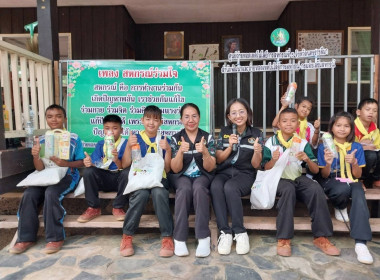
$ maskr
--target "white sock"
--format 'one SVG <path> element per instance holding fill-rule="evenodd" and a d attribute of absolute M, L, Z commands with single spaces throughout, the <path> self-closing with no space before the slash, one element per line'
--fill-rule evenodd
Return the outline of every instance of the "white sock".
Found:
<path fill-rule="evenodd" d="M 187 248 L 186 242 L 182 241 L 178 241 L 174 239 L 174 254 L 178 256 L 188 256 L 189 254 L 189 252 Z"/>
<path fill-rule="evenodd" d="M 196 257 L 206 257 L 210 255 L 210 237 L 205 237 L 207 238 L 199 239 L 198 240 L 198 245 L 196 251 Z"/>

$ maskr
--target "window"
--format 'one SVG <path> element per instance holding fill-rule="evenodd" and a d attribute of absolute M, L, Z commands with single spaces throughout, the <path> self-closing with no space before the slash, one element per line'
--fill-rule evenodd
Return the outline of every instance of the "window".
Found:
<path fill-rule="evenodd" d="M 371 54 L 371 27 L 348 27 L 348 55 L 360 55 Z M 361 58 L 361 82 L 365 83 L 369 83 L 370 79 L 371 71 L 371 62 L 370 58 Z M 358 61 L 355 57 L 355 59 L 349 59 L 348 71 L 349 75 L 348 80 L 351 83 L 356 83 L 358 78 Z"/>

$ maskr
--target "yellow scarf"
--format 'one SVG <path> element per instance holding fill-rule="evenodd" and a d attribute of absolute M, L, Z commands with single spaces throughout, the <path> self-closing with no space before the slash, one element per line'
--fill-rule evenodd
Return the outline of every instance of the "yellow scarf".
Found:
<path fill-rule="evenodd" d="M 103 158 L 103 164 L 107 163 L 108 159 L 109 160 L 106 156 L 107 152 L 106 149 L 106 145 L 103 145 L 103 151 L 105 156 Z M 114 145 L 114 149 L 118 149 L 117 148 L 121 141 L 122 137 L 120 135 L 119 138 L 115 143 Z"/>
<path fill-rule="evenodd" d="M 347 172 L 347 176 L 351 181 L 355 182 L 359 181 L 352 178 L 351 166 L 349 163 L 345 162 L 345 156 L 347 155 L 347 151 L 350 150 L 351 150 L 351 143 L 347 142 L 346 142 L 343 144 L 338 143 L 334 138 L 334 143 L 339 149 L 340 168 L 341 178 L 346 178 L 345 171 L 346 168 Z"/>
<path fill-rule="evenodd" d="M 306 139 L 306 132 L 308 125 L 306 117 L 304 120 L 300 120 L 299 118 L 300 125 L 299 126 L 299 135 L 301 139 Z"/>
<path fill-rule="evenodd" d="M 142 139 L 148 146 L 147 153 L 152 153 L 152 147 L 157 154 L 158 149 L 156 141 L 153 144 L 150 140 L 148 136 L 145 131 L 144 129 L 143 131 L 139 131 L 141 132 L 139 133 Z M 163 178 L 166 178 L 166 173 L 164 169 L 163 174 Z"/>
<path fill-rule="evenodd" d="M 293 136 L 289 141 L 285 141 L 285 139 L 283 137 L 281 130 L 278 130 L 277 133 L 277 137 L 281 144 L 283 146 L 288 149 L 289 148 L 291 147 L 293 140 Z"/>
<path fill-rule="evenodd" d="M 367 139 L 373 141 L 377 149 L 379 149 L 380 147 L 380 135 L 379 130 L 377 127 L 376 129 L 371 131 L 372 132 L 368 132 L 363 125 L 360 119 L 357 117 L 354 122 L 356 127 L 360 132 L 363 136 L 359 141 L 359 139 L 355 134 L 355 141 L 360 142 L 360 140 L 364 140 Z"/>

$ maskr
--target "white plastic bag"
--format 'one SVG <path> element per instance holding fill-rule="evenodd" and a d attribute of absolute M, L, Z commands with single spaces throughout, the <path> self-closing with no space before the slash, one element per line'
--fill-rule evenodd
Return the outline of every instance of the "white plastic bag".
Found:
<path fill-rule="evenodd" d="M 24 180 L 17 184 L 17 187 L 32 186 L 47 186 L 54 185 L 61 181 L 62 178 L 66 175 L 68 168 L 69 167 L 49 167 L 51 168 L 46 168 L 40 171 L 35 171 L 27 176 Z"/>
<path fill-rule="evenodd" d="M 162 137 L 158 134 L 156 137 L 157 149 L 157 153 L 148 153 L 137 163 L 132 163 L 130 170 L 128 179 L 128 183 L 123 194 L 127 194 L 135 191 L 141 189 L 150 189 L 154 187 L 163 187 L 161 182 L 164 169 L 164 161 L 161 148 L 159 146 L 159 142 Z"/>
<path fill-rule="evenodd" d="M 80 195 L 85 193 L 84 181 L 83 177 L 82 177 L 79 182 L 74 192 L 74 197 L 76 197 Z"/>
<path fill-rule="evenodd" d="M 251 209 L 270 209 L 273 207 L 276 195 L 277 187 L 282 174 L 288 162 L 289 156 L 289 149 L 287 149 L 280 157 L 276 163 L 270 170 L 262 171 L 258 171 L 255 182 L 253 184 L 251 191 L 251 195 L 250 199 L 251 205 Z"/>

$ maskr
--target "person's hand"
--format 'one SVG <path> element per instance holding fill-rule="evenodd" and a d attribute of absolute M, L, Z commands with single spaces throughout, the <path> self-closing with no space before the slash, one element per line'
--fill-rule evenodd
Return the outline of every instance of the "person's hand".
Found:
<path fill-rule="evenodd" d="M 68 161 L 66 160 L 61 159 L 55 156 L 51 156 L 53 157 L 50 157 L 50 160 L 54 162 L 57 165 L 61 167 L 68 167 Z"/>
<path fill-rule="evenodd" d="M 195 149 L 196 147 L 197 152 L 204 154 L 205 153 L 207 149 L 204 142 L 205 140 L 204 141 L 204 136 L 202 136 L 201 140 L 199 140 L 201 141 L 195 144 Z"/>
<path fill-rule="evenodd" d="M 287 108 L 289 105 L 289 104 L 286 100 L 286 91 L 281 98 L 281 104 L 283 108 Z"/>
<path fill-rule="evenodd" d="M 166 137 L 166 135 L 163 140 L 162 138 L 159 142 L 159 145 L 161 149 L 167 151 L 171 149 Z"/>
<path fill-rule="evenodd" d="M 229 145 L 232 149 L 233 145 L 233 144 L 237 144 L 238 142 L 238 136 L 235 134 L 231 134 L 229 137 Z"/>
<path fill-rule="evenodd" d="M 112 161 L 115 162 L 118 160 L 118 152 L 116 148 L 115 147 L 112 151 L 112 157 L 113 155 Z"/>
<path fill-rule="evenodd" d="M 357 149 L 355 149 L 355 150 L 345 156 L 345 162 L 349 163 L 350 164 L 356 164 L 357 162 L 355 155 L 357 151 Z"/>
<path fill-rule="evenodd" d="M 304 151 L 300 151 L 296 153 L 295 156 L 297 159 L 302 161 L 307 162 L 309 158 L 305 152 Z"/>
<path fill-rule="evenodd" d="M 315 131 L 319 133 L 320 127 L 320 118 L 318 118 L 318 119 L 314 121 L 314 127 Z"/>
<path fill-rule="evenodd" d="M 262 153 L 262 148 L 261 144 L 258 143 L 259 139 L 258 136 L 255 141 L 253 146 L 254 150 L 254 153 Z"/>
<path fill-rule="evenodd" d="M 275 162 L 276 161 L 278 160 L 280 156 L 280 154 L 279 147 L 280 149 L 279 145 L 275 151 L 274 150 L 272 154 L 272 158 Z"/>
<path fill-rule="evenodd" d="M 137 138 L 137 137 L 135 134 L 134 136 L 131 130 L 130 130 L 128 139 L 127 146 L 129 146 L 131 148 L 132 146 L 137 144 L 138 143 Z"/>
<path fill-rule="evenodd" d="M 325 150 L 324 148 L 324 157 L 325 161 L 328 165 L 332 165 L 334 157 L 334 155 L 330 150 L 326 148 Z"/>
<path fill-rule="evenodd" d="M 363 139 L 365 140 L 361 140 L 360 142 L 361 146 L 362 144 L 363 150 L 376 150 L 376 146 L 374 145 L 372 140 L 368 139 Z"/>
<path fill-rule="evenodd" d="M 92 166 L 92 162 L 91 158 L 86 151 L 85 153 L 84 151 L 85 157 L 83 160 L 83 162 L 85 167 L 90 167 Z"/>
<path fill-rule="evenodd" d="M 38 135 L 34 140 L 34 144 L 31 150 L 31 154 L 32 154 L 34 158 L 39 158 L 39 156 L 41 148 L 39 140 L 39 139 Z"/>
<path fill-rule="evenodd" d="M 190 144 L 187 142 L 185 140 L 183 136 L 181 136 L 181 145 L 179 149 L 179 150 L 181 153 L 185 153 L 185 152 L 189 151 L 190 147 Z"/>

